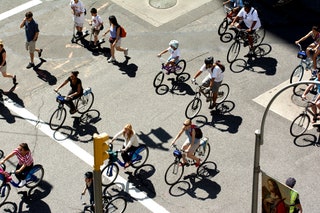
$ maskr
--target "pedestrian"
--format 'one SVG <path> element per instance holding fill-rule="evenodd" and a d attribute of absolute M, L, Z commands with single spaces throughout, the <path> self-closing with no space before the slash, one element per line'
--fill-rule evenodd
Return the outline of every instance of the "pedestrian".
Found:
<path fill-rule="evenodd" d="M 82 31 L 85 19 L 84 17 L 85 13 L 85 7 L 83 3 L 79 0 L 71 0 L 70 2 L 70 6 L 72 10 L 74 25 L 77 32 L 76 31 L 76 36 L 79 37 L 83 36 L 83 32 Z"/>
<path fill-rule="evenodd" d="M 35 66 L 34 63 L 34 53 L 35 51 L 38 52 L 38 57 L 41 58 L 41 55 L 43 51 L 43 49 L 40 49 L 36 48 L 36 42 L 38 38 L 39 34 L 39 30 L 37 22 L 33 19 L 33 14 L 31 11 L 27 11 L 29 12 L 26 12 L 25 17 L 20 25 L 20 28 L 25 28 L 26 40 L 26 50 L 29 51 L 30 58 L 30 62 L 27 66 L 26 68 L 29 69 Z"/>
<path fill-rule="evenodd" d="M 290 192 L 290 206 L 289 213 L 302 213 L 302 207 L 300 202 L 299 195 L 296 191 L 292 190 Z M 294 187 L 296 183 L 296 179 L 292 177 L 289 177 L 286 181 L 286 185 L 290 187 L 290 188 L 294 188 Z"/>
<path fill-rule="evenodd" d="M 0 70 L 2 74 L 3 78 L 4 77 L 12 78 L 14 86 L 15 85 L 17 84 L 16 79 L 16 75 L 13 75 L 6 72 L 7 68 L 6 57 L 6 50 L 4 48 L 4 44 L 2 40 L 0 40 Z"/>
<path fill-rule="evenodd" d="M 134 130 L 133 129 L 131 124 L 126 124 L 123 129 L 116 134 L 112 139 L 110 143 L 113 143 L 114 139 L 115 140 L 121 135 L 123 136 L 125 140 L 123 144 L 123 146 L 121 150 L 121 155 L 125 164 L 124 168 L 126 168 L 130 166 L 131 164 L 132 153 L 138 148 L 139 144 L 137 136 Z"/>
<path fill-rule="evenodd" d="M 19 187 L 23 187 L 26 183 L 26 179 L 25 181 L 27 175 L 32 168 L 33 166 L 33 160 L 30 149 L 29 148 L 27 143 L 21 143 L 20 145 L 9 154 L 2 160 L 1 159 L 0 164 L 2 164 L 9 159 L 15 155 L 18 159 L 18 163 L 16 166 L 15 174 L 18 180 L 20 180 Z"/>
<path fill-rule="evenodd" d="M 125 48 L 121 47 L 121 46 L 120 25 L 119 25 L 115 16 L 114 15 L 110 15 L 112 16 L 109 16 L 109 20 L 110 26 L 108 30 L 104 33 L 104 37 L 107 33 L 110 33 L 110 37 L 109 39 L 111 56 L 108 60 L 109 64 L 110 63 L 116 62 L 115 55 L 115 50 L 123 52 L 125 57 L 128 56 L 128 48 Z"/>
<path fill-rule="evenodd" d="M 89 198 L 90 205 L 85 206 L 84 209 L 91 209 L 89 210 L 94 211 L 94 195 L 93 176 L 93 172 L 89 171 L 84 174 L 85 178 L 85 186 L 81 194 L 81 195 L 85 195 L 86 191 L 88 191 L 90 199 Z"/>
<path fill-rule="evenodd" d="M 92 8 L 90 12 L 91 12 L 92 18 L 92 19 L 90 23 L 90 24 L 92 28 L 91 29 L 91 33 L 92 33 L 94 37 L 94 41 L 93 44 L 95 47 L 97 46 L 98 38 L 99 33 L 102 28 L 103 30 L 103 22 L 101 18 L 97 13 L 97 9 L 96 8 Z"/>

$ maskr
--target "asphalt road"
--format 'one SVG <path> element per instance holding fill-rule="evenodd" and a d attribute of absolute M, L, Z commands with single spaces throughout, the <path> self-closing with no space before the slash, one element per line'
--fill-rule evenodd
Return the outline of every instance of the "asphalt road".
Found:
<path fill-rule="evenodd" d="M 127 123 L 131 122 L 139 137 L 140 141 L 149 147 L 150 155 L 145 170 L 149 171 L 147 177 L 136 176 L 131 168 L 125 172 L 121 169 L 119 182 L 125 191 L 121 192 L 128 200 L 127 212 L 193 212 L 195 208 L 200 212 L 250 212 L 255 138 L 255 130 L 260 128 L 262 116 L 270 96 L 286 85 L 292 70 L 300 62 L 296 57 L 297 49 L 293 44 L 294 39 L 278 35 L 290 31 L 290 25 L 277 24 L 273 26 L 273 32 L 268 31 L 264 42 L 272 47 L 270 54 L 250 62 L 251 68 L 240 73 L 234 73 L 227 68 L 224 81 L 230 85 L 231 91 L 226 103 L 230 110 L 224 114 L 209 110 L 205 104 L 195 122 L 201 126 L 205 135 L 210 138 L 211 152 L 209 159 L 210 166 L 216 166 L 216 170 L 207 178 L 202 179 L 194 175 L 197 170 L 193 167 L 186 168 L 184 179 L 172 188 L 164 183 L 165 170 L 173 160 L 172 150 L 169 145 L 183 124 L 185 107 L 193 97 L 194 87 L 190 81 L 177 85 L 170 74 L 165 82 L 169 89 L 165 94 L 158 94 L 152 84 L 154 77 L 160 70 L 160 60 L 155 56 L 167 46 L 171 39 L 179 39 L 182 56 L 187 62 L 186 72 L 192 77 L 202 64 L 205 57 L 212 56 L 228 65 L 226 56 L 230 43 L 222 43 L 217 34 L 218 27 L 224 16 L 220 1 L 185 1 L 186 6 L 180 2 L 171 12 L 148 8 L 147 0 L 142 3 L 115 1 L 84 1 L 87 8 L 95 7 L 106 22 L 109 15 L 114 14 L 129 33 L 122 42 L 123 46 L 129 48 L 130 59 L 125 59 L 122 53 L 117 52 L 116 57 L 119 63 L 113 65 L 106 61 L 109 54 L 108 43 L 103 43 L 101 51 L 93 51 L 80 44 L 71 44 L 73 22 L 67 2 L 60 0 L 44 0 L 29 9 L 34 12 L 34 18 L 39 24 L 41 30 L 37 46 L 44 49 L 42 62 L 36 57 L 35 61 L 37 69 L 29 70 L 25 68 L 29 61 L 28 54 L 24 48 L 24 31 L 18 28 L 26 9 L 0 20 L 0 30 L 7 52 L 8 72 L 16 74 L 19 84 L 13 89 L 11 79 L 0 78 L 1 88 L 6 92 L 4 105 L 0 104 L 1 114 L 1 148 L 7 154 L 21 142 L 26 142 L 30 145 L 35 161 L 43 165 L 45 169 L 44 181 L 39 187 L 31 191 L 31 196 L 26 197 L 27 189 L 12 188 L 8 201 L 15 203 L 18 212 L 79 212 L 82 208 L 80 194 L 84 185 L 83 174 L 92 168 L 92 134 L 106 132 L 112 137 Z M 264 143 L 261 148 L 261 170 L 282 182 L 289 176 L 294 176 L 297 180 L 296 189 L 300 194 L 304 212 L 317 212 L 320 207 L 317 194 L 320 189 L 315 178 L 319 176 L 319 158 L 317 142 L 318 133 L 313 129 L 308 130 L 306 135 L 296 138 L 290 137 L 289 128 L 292 119 L 301 111 L 299 98 L 293 96 L 290 90 L 279 96 L 266 120 Z M 84 124 L 79 122 L 80 115 L 68 116 L 64 125 L 58 132 L 48 131 L 47 124 L 51 114 L 57 106 L 53 89 L 65 79 L 72 70 L 79 70 L 84 87 L 91 87 L 95 96 L 95 101 L 91 112 L 92 120 Z M 10 1 L 2 0 L 0 14 L 30 1 L 24 0 Z M 8 169 L 12 168 L 17 161 L 13 159 L 7 165 Z M 184 137 L 177 142 L 182 145 Z M 68 92 L 67 87 L 62 92 Z"/>

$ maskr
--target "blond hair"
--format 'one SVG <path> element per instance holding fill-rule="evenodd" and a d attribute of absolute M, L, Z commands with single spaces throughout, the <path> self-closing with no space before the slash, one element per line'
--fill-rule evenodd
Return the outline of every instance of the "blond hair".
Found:
<path fill-rule="evenodd" d="M 3 47 L 4 45 L 2 40 L 0 38 L 0 46 Z"/>
<path fill-rule="evenodd" d="M 133 133 L 132 125 L 130 124 L 126 124 L 124 127 L 123 135 L 126 140 L 130 140 L 130 139 L 132 136 L 134 132 Z"/>

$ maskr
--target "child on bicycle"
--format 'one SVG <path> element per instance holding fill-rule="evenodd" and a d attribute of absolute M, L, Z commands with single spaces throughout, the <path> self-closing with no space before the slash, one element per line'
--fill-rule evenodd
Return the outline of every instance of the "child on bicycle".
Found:
<path fill-rule="evenodd" d="M 133 129 L 131 124 L 126 124 L 122 130 L 115 135 L 112 139 L 110 143 L 111 143 L 121 135 L 123 136 L 125 140 L 123 146 L 121 150 L 121 155 L 125 164 L 124 168 L 126 168 L 130 166 L 131 164 L 132 153 L 138 148 L 139 144 L 137 136 L 134 130 Z"/>
<path fill-rule="evenodd" d="M 196 133 L 195 132 L 194 126 L 192 123 L 193 122 L 189 119 L 187 119 L 183 124 L 182 128 L 171 143 L 171 146 L 175 144 L 176 140 L 178 140 L 182 134 L 184 132 L 187 136 L 187 138 L 181 148 L 183 150 L 182 159 L 182 164 L 184 165 L 188 165 L 188 161 L 187 161 L 186 157 L 190 158 L 196 161 L 195 165 L 197 168 L 200 164 L 200 158 L 197 158 L 194 154 L 197 148 L 199 147 L 200 143 L 200 139 L 195 137 Z M 185 154 L 186 152 L 187 154 L 187 155 Z"/>
<path fill-rule="evenodd" d="M 173 66 L 179 62 L 180 55 L 181 56 L 179 48 L 178 50 L 179 44 L 180 43 L 176 40 L 171 40 L 169 43 L 169 47 L 158 54 L 158 57 L 160 57 L 164 54 L 168 52 L 171 54 L 167 60 L 167 62 L 163 65 L 168 66 Z M 168 74 L 170 74 L 169 70 L 167 73 Z"/>
<path fill-rule="evenodd" d="M 85 206 L 85 210 L 86 208 L 90 208 L 93 212 L 94 210 L 94 195 L 93 178 L 93 173 L 89 171 L 84 174 L 85 178 L 85 186 L 82 193 L 81 194 L 81 195 L 85 195 L 86 191 L 88 190 L 90 198 L 90 205 Z"/>

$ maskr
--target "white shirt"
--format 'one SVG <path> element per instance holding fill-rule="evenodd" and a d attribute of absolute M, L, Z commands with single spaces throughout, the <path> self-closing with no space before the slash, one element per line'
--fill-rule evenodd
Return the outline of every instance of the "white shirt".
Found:
<path fill-rule="evenodd" d="M 98 31 L 100 29 L 100 25 L 104 23 L 103 22 L 100 16 L 98 15 L 94 16 L 92 16 L 92 27 L 96 28 Z M 95 27 L 99 26 L 98 29 Z"/>
<path fill-rule="evenodd" d="M 138 139 L 135 133 L 135 131 L 129 140 L 126 139 L 126 137 L 123 145 L 125 148 L 123 149 L 127 149 L 126 150 L 130 148 L 131 146 L 138 147 L 139 145 Z M 113 138 L 114 139 L 118 138 L 122 133 L 123 135 L 123 130 L 122 130 L 116 134 Z"/>
<path fill-rule="evenodd" d="M 171 55 L 170 58 L 173 58 L 180 57 L 180 50 L 178 48 L 175 50 L 170 47 L 169 46 L 168 51 Z"/>
<path fill-rule="evenodd" d="M 79 0 L 78 3 L 75 3 L 74 0 L 71 0 L 70 3 L 71 9 L 73 9 L 75 14 L 79 14 L 78 13 L 82 12 L 83 13 L 79 16 L 74 15 L 76 16 L 74 16 L 74 21 L 76 22 L 83 23 L 84 21 L 84 16 L 85 8 L 83 3 Z"/>
<path fill-rule="evenodd" d="M 261 23 L 259 18 L 258 15 L 257 10 L 252 7 L 251 6 L 251 11 L 250 9 L 249 13 L 246 13 L 245 8 L 242 8 L 239 12 L 237 16 L 242 17 L 245 24 L 248 28 L 251 28 L 252 23 L 255 21 L 256 21 L 256 23 L 253 29 L 254 30 L 255 30 L 261 27 Z"/>
<path fill-rule="evenodd" d="M 206 68 L 206 64 L 203 64 L 201 68 L 200 69 L 201 72 L 206 71 L 209 73 L 208 76 L 209 78 L 210 76 L 210 79 L 214 78 L 215 80 L 213 81 L 217 82 L 221 82 L 223 79 L 224 75 L 222 71 L 218 65 L 216 65 L 213 69 L 212 71 L 212 68 Z"/>

